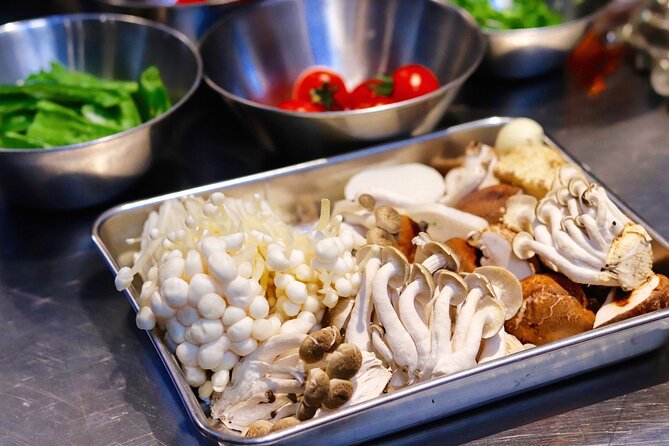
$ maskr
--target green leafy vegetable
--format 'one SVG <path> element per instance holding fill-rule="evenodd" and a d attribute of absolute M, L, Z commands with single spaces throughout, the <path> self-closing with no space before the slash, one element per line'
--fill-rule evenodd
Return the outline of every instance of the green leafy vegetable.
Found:
<path fill-rule="evenodd" d="M 454 4 L 465 9 L 472 14 L 472 15 L 483 28 L 495 30 L 530 28 L 550 26 L 561 24 L 563 20 L 559 14 L 551 10 L 547 5 L 544 0 L 512 0 L 510 7 L 502 8 L 498 8 L 494 7 L 490 0 L 452 0 Z"/>
<path fill-rule="evenodd" d="M 54 61 L 49 70 L 29 75 L 24 81 L 17 85 L 0 85 L 0 148 L 43 148 L 80 143 L 114 134 L 137 126 L 168 110 L 171 104 L 158 69 L 152 65 L 141 74 L 139 82 L 102 79 L 87 73 L 71 71 Z"/>
<path fill-rule="evenodd" d="M 139 90 L 137 94 L 137 101 L 139 110 L 144 121 L 147 121 L 160 114 L 168 110 L 171 105 L 167 92 L 163 84 L 159 71 L 155 66 L 151 66 L 141 74 L 139 84 Z"/>

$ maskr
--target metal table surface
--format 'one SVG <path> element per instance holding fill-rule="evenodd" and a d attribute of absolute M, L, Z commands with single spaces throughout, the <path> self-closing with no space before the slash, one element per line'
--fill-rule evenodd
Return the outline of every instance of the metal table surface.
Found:
<path fill-rule="evenodd" d="M 112 277 L 90 241 L 90 228 L 97 215 L 113 204 L 242 175 L 286 164 L 285 160 L 262 152 L 214 94 L 203 87 L 188 107 L 171 147 L 167 147 L 150 172 L 128 193 L 101 207 L 72 212 L 46 212 L 19 207 L 0 195 L 0 370 L 0 445 L 92 445 L 209 444 L 192 426 L 148 338 L 134 326 L 134 315 L 124 296 L 114 290 Z M 507 82 L 479 77 L 471 80 L 439 127 L 493 115 L 526 115 L 538 120 L 556 140 L 593 169 L 594 173 L 662 234 L 669 237 L 669 155 L 669 121 L 665 102 L 652 93 L 646 75 L 633 71 L 627 63 L 607 79 L 608 88 L 592 98 L 567 70 L 523 82 Z M 423 444 L 569 445 L 592 444 L 669 444 L 669 345 L 651 354 L 375 441 L 384 445 Z M 22 9 L 0 17 L 21 17 L 35 10 Z"/>

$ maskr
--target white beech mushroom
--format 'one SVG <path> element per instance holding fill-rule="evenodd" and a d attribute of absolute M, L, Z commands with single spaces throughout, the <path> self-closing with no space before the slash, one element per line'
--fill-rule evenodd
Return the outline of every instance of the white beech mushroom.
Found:
<path fill-rule="evenodd" d="M 476 365 L 476 360 L 482 340 L 487 339 L 495 335 L 503 327 L 505 310 L 504 305 L 497 299 L 491 296 L 484 296 L 477 304 L 476 312 L 470 322 L 465 339 L 465 342 L 456 349 L 452 355 L 438 361 L 433 371 L 433 376 L 439 376 L 453 373 L 467 369 Z"/>
<path fill-rule="evenodd" d="M 651 238 L 643 227 L 633 223 L 613 204 L 602 187 L 590 182 L 573 166 L 566 166 L 559 170 L 553 189 L 537 204 L 533 235 L 522 231 L 513 240 L 513 251 L 519 257 L 525 259 L 537 254 L 548 267 L 565 275 L 575 282 L 592 285 L 618 286 L 627 291 L 637 288 L 652 274 L 652 261 Z"/>
<path fill-rule="evenodd" d="M 472 142 L 467 146 L 463 162 L 461 166 L 449 170 L 444 179 L 446 192 L 444 196 L 439 199 L 440 202 L 449 206 L 453 206 L 457 203 L 464 197 L 482 187 L 493 185 L 498 183 L 494 176 L 493 171 L 496 160 L 493 148 L 487 145 L 476 142 Z"/>

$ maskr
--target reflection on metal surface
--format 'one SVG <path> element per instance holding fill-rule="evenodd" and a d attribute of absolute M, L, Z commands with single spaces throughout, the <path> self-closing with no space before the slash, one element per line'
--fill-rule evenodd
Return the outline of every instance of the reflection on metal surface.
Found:
<path fill-rule="evenodd" d="M 620 35 L 623 40 L 631 44 L 637 52 L 635 61 L 638 69 L 650 69 L 650 81 L 654 91 L 661 96 L 669 97 L 669 2 L 665 0 L 650 0 L 636 10 L 627 24 L 621 28 Z"/>

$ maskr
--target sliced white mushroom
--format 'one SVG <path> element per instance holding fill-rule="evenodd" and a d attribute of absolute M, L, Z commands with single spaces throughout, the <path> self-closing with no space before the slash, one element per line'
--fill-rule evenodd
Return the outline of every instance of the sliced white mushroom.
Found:
<path fill-rule="evenodd" d="M 488 226 L 488 222 L 482 218 L 438 203 L 436 204 L 428 204 L 409 207 L 405 209 L 405 214 L 415 222 L 425 222 L 427 225 L 426 233 L 434 240 L 439 241 L 444 241 L 454 238 L 462 238 L 467 239 L 470 234 L 475 231 L 481 231 Z"/>
<path fill-rule="evenodd" d="M 654 274 L 645 282 L 640 286 L 632 291 L 623 295 L 617 289 L 612 289 L 602 307 L 597 311 L 594 326 L 595 328 L 652 311 L 669 307 L 669 281 L 665 276 L 658 274 Z"/>
<path fill-rule="evenodd" d="M 377 204 L 382 204 L 380 199 L 382 195 L 393 195 L 395 203 L 382 203 L 403 207 L 409 204 L 430 203 L 436 202 L 444 193 L 444 185 L 443 178 L 439 172 L 425 164 L 413 163 L 407 163 L 399 165 L 375 167 L 364 169 L 350 178 L 345 187 L 345 198 L 353 201 L 363 194 L 368 194 L 375 198 Z M 399 177 L 403 181 L 396 181 Z"/>

